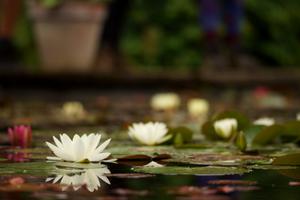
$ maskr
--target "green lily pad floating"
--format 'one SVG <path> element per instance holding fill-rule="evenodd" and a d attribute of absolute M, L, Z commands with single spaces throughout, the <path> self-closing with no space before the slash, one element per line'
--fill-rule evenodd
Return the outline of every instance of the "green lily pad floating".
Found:
<path fill-rule="evenodd" d="M 273 162 L 271 163 L 274 165 L 279 165 L 296 166 L 300 166 L 300 153 L 293 153 L 295 154 L 290 154 L 282 156 L 275 158 Z"/>
<path fill-rule="evenodd" d="M 0 175 L 28 175 L 43 176 L 48 175 L 54 172 L 55 172 L 56 167 L 55 167 L 54 163 L 44 162 L 34 162 L 28 163 L 30 162 L 26 162 L 22 163 L 4 163 L 0 165 Z"/>
<path fill-rule="evenodd" d="M 250 172 L 251 170 L 243 168 L 235 167 L 220 167 L 216 166 L 198 167 L 187 167 L 171 166 L 168 166 L 164 167 L 136 167 L 131 169 L 135 172 L 142 173 L 156 174 L 165 175 L 191 175 L 210 176 L 214 176 L 233 175 L 242 175 L 242 174 Z"/>

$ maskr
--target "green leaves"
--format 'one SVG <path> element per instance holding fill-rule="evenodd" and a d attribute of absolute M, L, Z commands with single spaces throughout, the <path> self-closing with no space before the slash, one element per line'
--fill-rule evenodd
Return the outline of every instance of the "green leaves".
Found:
<path fill-rule="evenodd" d="M 179 146 L 183 144 L 191 142 L 193 137 L 193 131 L 186 127 L 179 127 L 175 128 L 172 128 L 170 129 L 168 134 L 171 134 L 172 136 L 172 141 L 174 145 Z"/>
<path fill-rule="evenodd" d="M 210 120 L 203 124 L 202 128 L 201 129 L 202 134 L 204 134 L 208 140 L 228 140 L 227 138 L 223 139 L 220 135 L 216 133 L 214 126 L 215 122 L 220 120 L 227 119 L 235 119 L 237 122 L 237 132 L 238 132 L 245 129 L 246 128 L 250 125 L 250 121 L 247 117 L 240 113 L 235 111 L 226 111 L 217 115 Z M 232 134 L 229 138 L 230 141 L 230 138 L 235 136 L 235 134 Z"/>
<path fill-rule="evenodd" d="M 235 143 L 239 150 L 244 151 L 246 150 L 247 146 L 247 142 L 245 136 L 243 132 L 239 132 L 241 133 L 238 133 L 236 140 L 236 141 Z"/>
<path fill-rule="evenodd" d="M 279 125 L 274 125 L 267 127 L 263 128 L 260 132 L 257 133 L 253 139 L 252 144 L 263 145 L 269 144 L 278 136 L 283 132 L 283 126 Z"/>

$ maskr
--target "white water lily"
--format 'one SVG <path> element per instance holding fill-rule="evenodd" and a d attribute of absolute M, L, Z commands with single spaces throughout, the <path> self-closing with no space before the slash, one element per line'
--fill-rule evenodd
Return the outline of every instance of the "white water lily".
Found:
<path fill-rule="evenodd" d="M 178 108 L 180 105 L 180 97 L 175 93 L 161 93 L 153 96 L 151 100 L 151 107 L 155 110 L 172 110 Z"/>
<path fill-rule="evenodd" d="M 269 118 L 265 117 L 264 118 L 260 118 L 254 121 L 253 123 L 256 125 L 271 126 L 275 124 L 275 120 L 273 118 Z"/>
<path fill-rule="evenodd" d="M 238 123 L 236 119 L 232 118 L 225 118 L 227 119 L 223 119 L 215 121 L 213 127 L 214 125 L 215 132 L 220 136 L 225 139 L 227 139 L 231 137 L 233 133 L 237 131 Z"/>
<path fill-rule="evenodd" d="M 52 150 L 56 157 L 47 157 L 47 159 L 52 160 L 57 160 L 73 162 L 92 162 L 111 161 L 109 160 L 104 160 L 110 156 L 110 153 L 102 151 L 108 146 L 109 142 L 110 144 L 111 139 L 106 140 L 105 142 L 100 145 L 101 134 L 91 134 L 87 135 L 85 134 L 81 136 L 75 134 L 72 140 L 67 134 L 61 134 L 60 137 L 60 142 L 56 137 L 52 137 L 56 145 L 46 142 L 47 146 Z"/>
<path fill-rule="evenodd" d="M 158 122 L 150 122 L 146 123 L 135 123 L 130 126 L 129 129 L 128 133 L 131 138 L 136 140 L 141 143 L 149 146 L 154 145 L 160 144 L 168 140 L 172 137 L 171 135 L 167 135 L 168 131 L 166 124 Z"/>
<path fill-rule="evenodd" d="M 106 166 L 104 167 L 92 169 L 86 169 L 74 171 L 70 170 L 69 173 L 60 174 L 55 177 L 50 177 L 46 179 L 46 182 L 51 182 L 54 184 L 59 183 L 63 185 L 62 190 L 64 191 L 71 187 L 76 191 L 82 187 L 82 186 L 86 186 L 87 189 L 91 192 L 93 192 L 97 190 L 101 187 L 101 183 L 100 180 L 101 180 L 107 184 L 110 184 L 110 182 L 106 175 L 111 173 L 109 169 Z"/>
<path fill-rule="evenodd" d="M 202 116 L 206 116 L 209 110 L 209 105 L 208 101 L 204 99 L 195 98 L 190 100 L 189 100 L 187 104 L 188 112 L 192 117 Z"/>

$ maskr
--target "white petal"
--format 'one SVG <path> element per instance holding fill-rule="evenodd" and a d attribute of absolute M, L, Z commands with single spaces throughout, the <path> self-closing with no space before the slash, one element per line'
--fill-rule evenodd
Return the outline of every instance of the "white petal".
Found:
<path fill-rule="evenodd" d="M 100 145 L 95 151 L 95 153 L 100 153 L 107 147 L 111 140 L 112 139 L 109 139 L 107 140 Z"/>
<path fill-rule="evenodd" d="M 97 154 L 92 156 L 89 158 L 87 159 L 92 162 L 97 162 L 101 161 L 110 156 L 110 153 L 100 153 L 102 154 Z"/>

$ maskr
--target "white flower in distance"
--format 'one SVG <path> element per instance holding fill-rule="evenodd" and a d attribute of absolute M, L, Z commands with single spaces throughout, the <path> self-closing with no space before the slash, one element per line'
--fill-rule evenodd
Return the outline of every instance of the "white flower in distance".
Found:
<path fill-rule="evenodd" d="M 100 180 L 108 184 L 110 184 L 110 182 L 106 175 L 111 173 L 109 169 L 106 167 L 100 167 L 102 168 L 90 169 L 86 169 L 80 170 L 76 172 L 76 171 L 69 170 L 69 173 L 60 174 L 55 177 L 50 177 L 46 179 L 46 182 L 51 182 L 54 184 L 59 183 L 63 186 L 62 189 L 64 191 L 71 187 L 76 191 L 82 187 L 82 186 L 86 186 L 87 189 L 91 192 L 93 192 L 97 190 L 101 187 L 101 183 Z"/>
<path fill-rule="evenodd" d="M 102 151 L 107 147 L 111 140 L 111 139 L 106 140 L 105 142 L 100 145 L 101 134 L 92 134 L 80 136 L 76 134 L 72 140 L 67 134 L 61 134 L 60 137 L 60 141 L 55 137 L 53 137 L 55 145 L 48 142 L 45 142 L 55 155 L 57 157 L 47 157 L 47 159 L 52 160 L 59 160 L 73 162 L 93 162 L 110 161 L 108 160 L 104 160 L 110 156 L 110 153 Z"/>
<path fill-rule="evenodd" d="M 172 137 L 171 135 L 167 135 L 168 131 L 166 124 L 158 122 L 152 123 L 154 122 L 149 122 L 147 123 L 134 123 L 131 127 L 130 125 L 128 133 L 131 138 L 136 140 L 141 143 L 149 146 L 154 145 L 160 144 L 168 140 Z"/>
<path fill-rule="evenodd" d="M 175 93 L 161 93 L 153 96 L 151 100 L 151 107 L 155 110 L 172 110 L 178 108 L 180 105 L 180 97 Z"/>
<path fill-rule="evenodd" d="M 214 122 L 214 128 L 216 133 L 223 138 L 227 139 L 231 137 L 234 132 L 236 132 L 238 125 L 237 120 L 233 118 L 228 118 L 224 119 L 218 120 Z"/>
<path fill-rule="evenodd" d="M 189 114 L 194 117 L 201 116 L 206 116 L 209 110 L 209 104 L 207 100 L 203 99 L 200 99 L 196 98 L 188 101 L 187 105 Z"/>
<path fill-rule="evenodd" d="M 298 120 L 296 121 L 300 121 L 300 113 L 297 113 L 296 119 Z"/>
<path fill-rule="evenodd" d="M 87 112 L 84 107 L 82 103 L 78 102 L 67 102 L 63 104 L 62 109 L 62 114 L 69 120 L 80 120 L 85 118 L 87 114 Z"/>
<path fill-rule="evenodd" d="M 256 120 L 253 122 L 255 125 L 272 126 L 274 123 L 275 125 L 275 120 L 272 118 L 260 118 Z"/>

